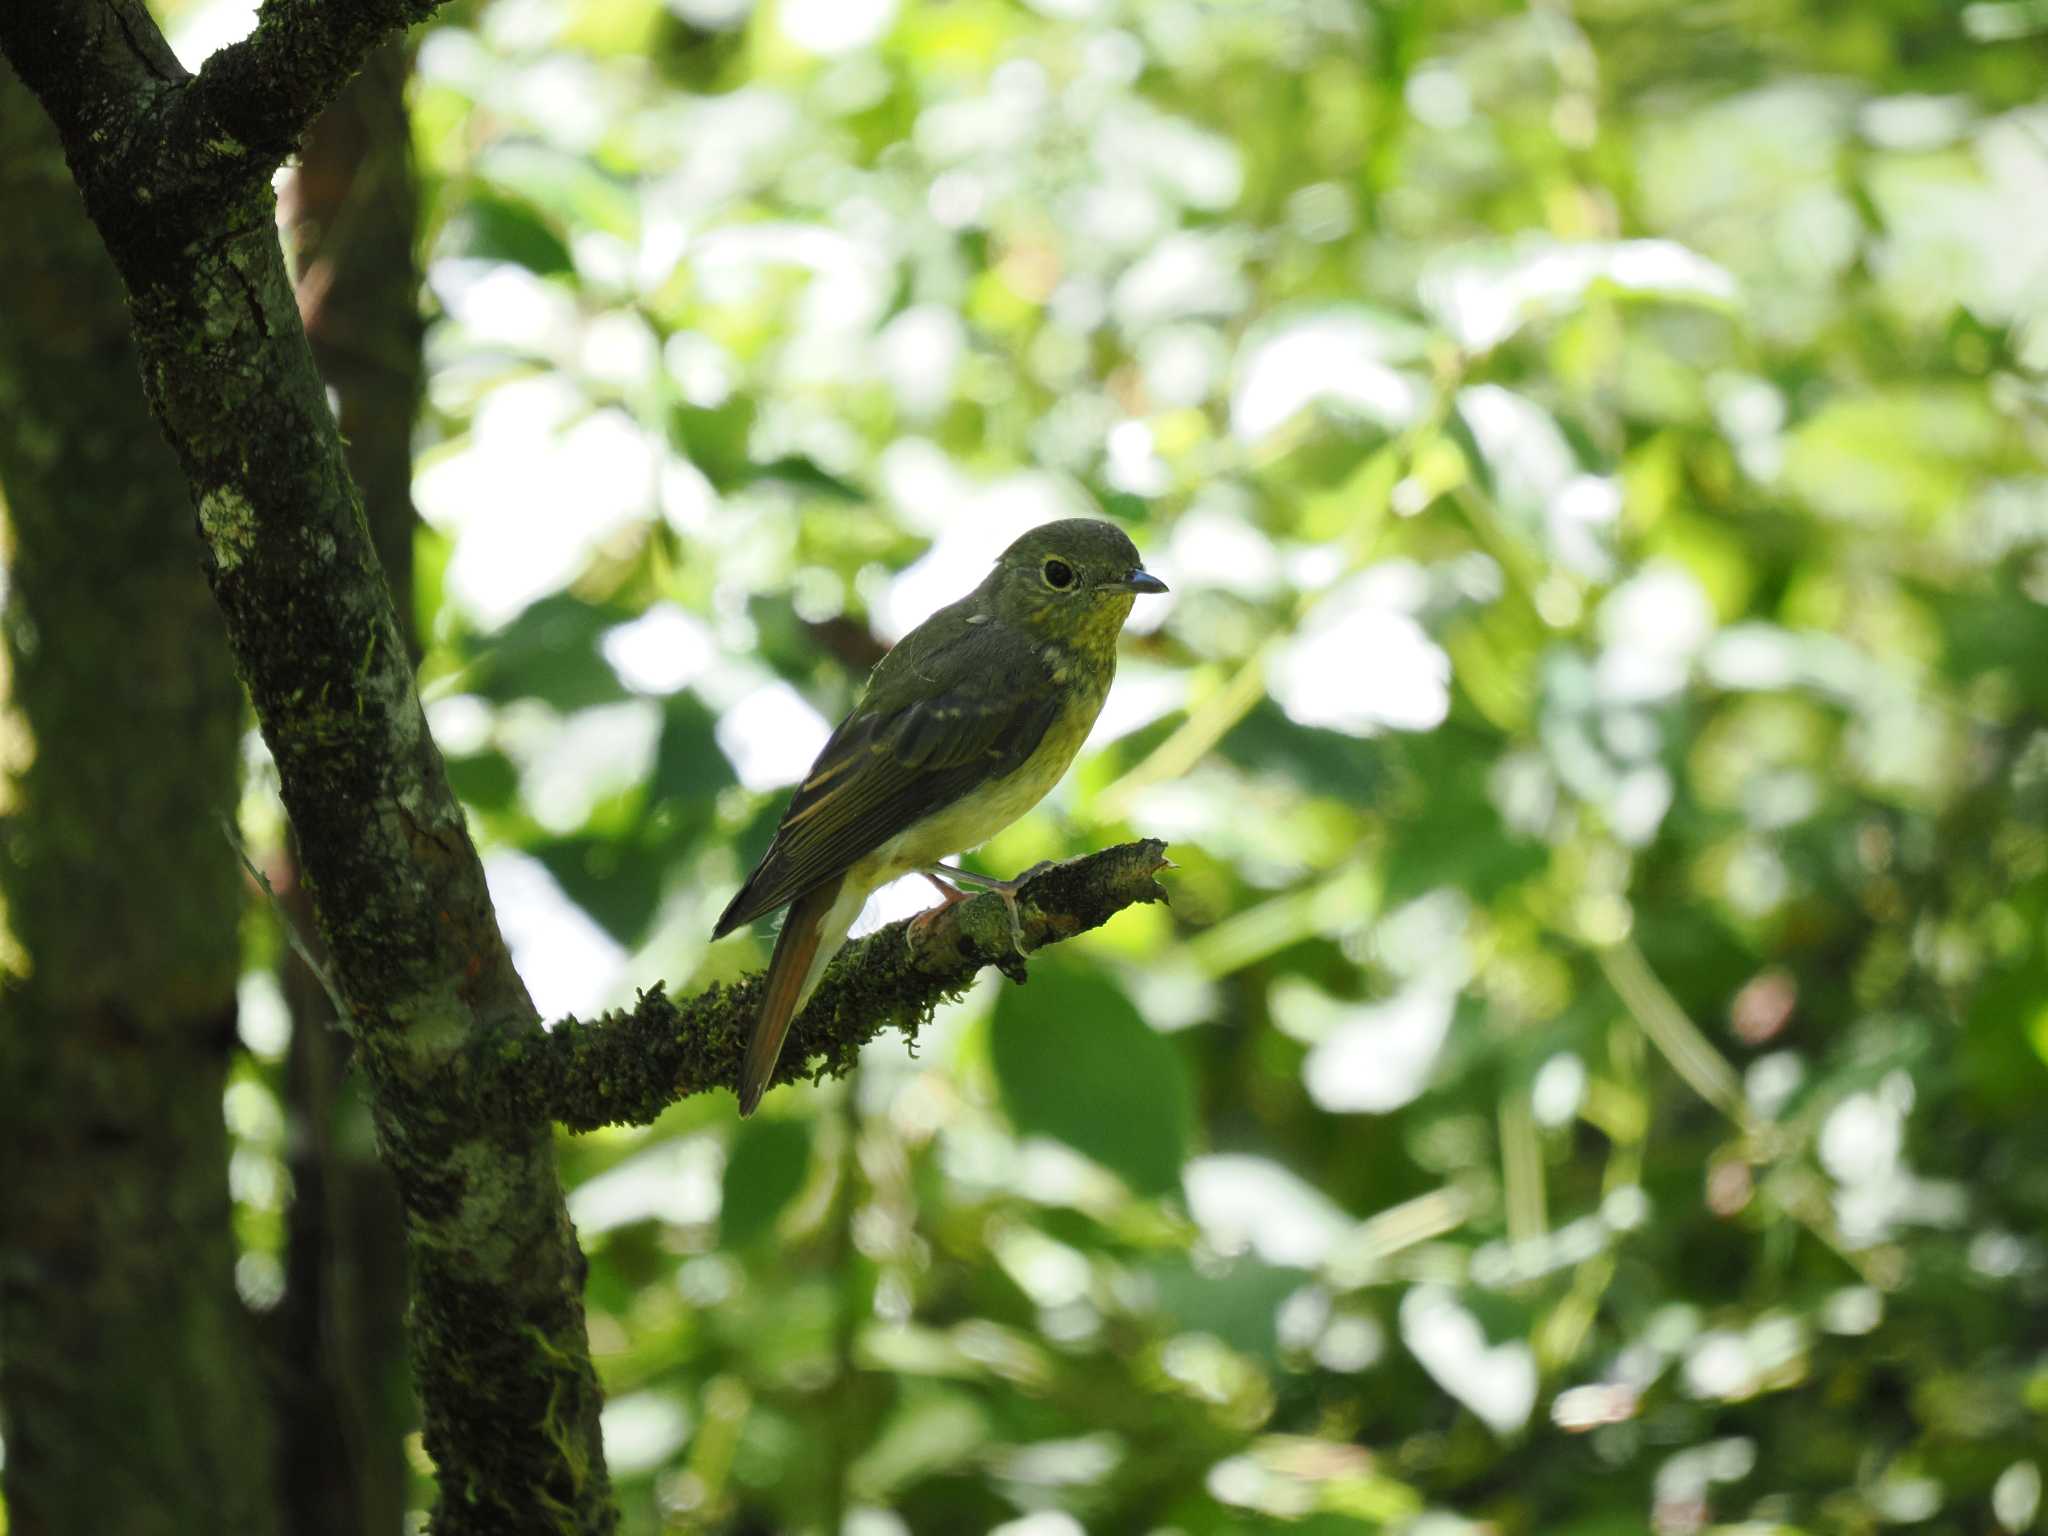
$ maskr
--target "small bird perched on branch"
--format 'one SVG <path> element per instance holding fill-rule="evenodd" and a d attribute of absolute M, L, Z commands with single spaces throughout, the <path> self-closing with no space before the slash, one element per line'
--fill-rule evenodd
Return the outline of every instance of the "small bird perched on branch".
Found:
<path fill-rule="evenodd" d="M 713 939 L 787 904 L 791 908 L 773 952 L 739 1084 L 740 1114 L 750 1116 L 764 1092 L 788 1032 L 872 891 L 909 872 L 922 872 L 938 884 L 947 904 L 962 898 L 949 882 L 969 881 L 1001 894 L 1015 918 L 1015 883 L 971 875 L 938 861 L 990 839 L 1037 803 L 1061 777 L 1090 730 L 1114 678 L 1117 638 L 1138 594 L 1166 592 L 1166 585 L 1141 567 L 1134 544 L 1118 527 L 1096 519 L 1069 519 L 1038 526 L 1009 545 L 979 587 L 914 628 L 875 666 L 862 698 L 834 732 L 793 797 L 768 851 L 720 917 Z"/>

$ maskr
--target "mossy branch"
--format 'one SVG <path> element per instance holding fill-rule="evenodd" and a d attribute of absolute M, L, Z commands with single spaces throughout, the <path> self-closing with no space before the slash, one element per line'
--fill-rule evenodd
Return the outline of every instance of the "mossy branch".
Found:
<path fill-rule="evenodd" d="M 156 222 L 189 238 L 199 220 L 217 219 L 225 202 L 268 185 L 271 174 L 382 40 L 432 15 L 446 0 L 265 0 L 250 34 L 213 54 L 195 76 L 171 52 L 142 0 L 12 0 L 0 9 L 0 47 L 66 135 L 67 142 L 89 132 L 95 152 L 71 161 L 97 223 L 118 222 L 130 238 L 146 238 L 137 226 Z"/>
<path fill-rule="evenodd" d="M 430 17 L 442 0 L 348 0 L 344 3 L 304 4 L 301 0 L 264 0 L 256 27 L 244 38 L 211 55 L 186 90 L 173 99 L 165 135 L 203 149 L 213 167 L 226 176 L 268 176 L 279 161 L 296 149 L 309 127 L 383 39 Z"/>
<path fill-rule="evenodd" d="M 587 1022 L 567 1017 L 540 1037 L 523 1033 L 502 1064 L 509 1090 L 523 1112 L 581 1131 L 612 1123 L 645 1124 L 681 1097 L 733 1086 L 760 998 L 761 975 L 730 986 L 715 985 L 685 1002 L 672 1001 L 658 984 L 634 1006 Z M 1009 923 L 998 896 L 985 893 L 935 913 L 913 937 L 910 920 L 890 924 L 840 952 L 805 1012 L 794 1023 L 773 1082 L 843 1075 L 861 1046 L 891 1026 L 913 1037 L 940 1001 L 956 995 L 988 964 L 1021 978 L 1022 962 L 1013 951 Z M 1127 906 L 1167 899 L 1153 876 L 1170 866 L 1163 842 L 1148 838 L 1049 867 L 1026 879 L 1017 898 L 1028 952 L 1099 927 Z"/>

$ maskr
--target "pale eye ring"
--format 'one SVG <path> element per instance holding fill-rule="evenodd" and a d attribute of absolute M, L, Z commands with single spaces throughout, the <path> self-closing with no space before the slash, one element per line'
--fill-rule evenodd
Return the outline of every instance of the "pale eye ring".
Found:
<path fill-rule="evenodd" d="M 1042 568 L 1042 576 L 1047 586 L 1055 590 L 1065 591 L 1076 585 L 1078 578 L 1072 566 L 1063 560 L 1056 558 L 1049 558 Z"/>

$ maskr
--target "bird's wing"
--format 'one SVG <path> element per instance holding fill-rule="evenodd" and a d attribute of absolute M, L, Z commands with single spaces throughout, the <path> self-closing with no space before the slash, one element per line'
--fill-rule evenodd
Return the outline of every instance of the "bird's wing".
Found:
<path fill-rule="evenodd" d="M 1011 772 L 1029 758 L 1060 711 L 1061 691 L 1027 636 L 994 621 L 980 624 L 957 623 L 940 639 L 913 647 L 909 639 L 881 663 L 861 704 L 838 727 L 797 791 L 766 855 L 718 921 L 714 938 L 788 903 L 807 890 L 839 874 L 913 824 L 986 782 Z"/>

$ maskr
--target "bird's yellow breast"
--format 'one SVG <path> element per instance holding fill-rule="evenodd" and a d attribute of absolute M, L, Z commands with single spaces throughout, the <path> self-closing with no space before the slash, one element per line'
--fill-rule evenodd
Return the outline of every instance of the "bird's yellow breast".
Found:
<path fill-rule="evenodd" d="M 1110 678 L 1104 677 L 1099 686 L 1077 685 L 1033 752 L 1015 770 L 981 785 L 906 829 L 853 867 L 849 877 L 869 890 L 912 870 L 985 843 L 1038 803 L 1061 778 L 1086 738 L 1105 700 Z"/>

